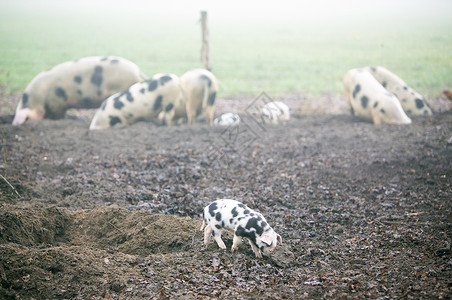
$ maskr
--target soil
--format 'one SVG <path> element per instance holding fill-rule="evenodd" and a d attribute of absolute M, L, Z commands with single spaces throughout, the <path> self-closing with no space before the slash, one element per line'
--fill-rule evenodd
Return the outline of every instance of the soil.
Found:
<path fill-rule="evenodd" d="M 431 117 L 414 117 L 413 124 L 402 126 L 386 125 L 376 126 L 352 117 L 339 96 L 326 95 L 315 99 L 300 96 L 281 100 L 288 103 L 294 113 L 288 124 L 264 125 L 252 113 L 253 97 L 219 99 L 217 113 L 233 110 L 241 112 L 243 122 L 235 128 L 210 128 L 204 123 L 166 127 L 145 123 L 102 131 L 87 131 L 92 110 L 61 120 L 32 121 L 20 126 L 10 126 L 12 114 L 1 116 L 0 205 L 0 299 L 113 299 L 138 298 L 205 299 L 218 298 L 237 299 L 364 298 L 387 299 L 450 298 L 452 285 L 452 113 L 446 109 Z M 234 254 L 229 251 L 233 239 L 227 235 L 223 238 L 229 250 L 222 250 L 213 242 L 204 248 L 200 214 L 204 206 L 218 198 L 234 198 L 263 213 L 269 223 L 282 237 L 283 245 L 277 247 L 272 257 L 256 258 L 248 244 L 244 242 Z"/>

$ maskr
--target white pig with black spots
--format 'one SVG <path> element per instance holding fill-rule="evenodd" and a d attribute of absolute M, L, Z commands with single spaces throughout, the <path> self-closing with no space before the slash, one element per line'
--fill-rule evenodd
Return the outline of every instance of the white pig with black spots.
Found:
<path fill-rule="evenodd" d="M 110 56 L 106 57 L 95 56 L 82 58 L 78 60 L 65 62 L 57 65 L 51 69 L 40 73 L 34 77 L 27 87 L 16 109 L 13 125 L 18 125 L 23 124 L 26 120 L 59 119 L 64 117 L 67 109 L 72 108 L 98 108 L 103 101 L 110 96 L 129 87 L 135 83 L 147 78 L 143 75 L 137 65 L 123 58 Z"/>
<path fill-rule="evenodd" d="M 290 120 L 290 111 L 288 106 L 284 103 L 280 101 L 275 101 L 267 103 L 263 106 L 262 111 L 262 115 L 263 119 L 266 123 L 275 124 L 275 125 L 286 122 Z"/>
<path fill-rule="evenodd" d="M 383 123 L 394 124 L 410 124 L 411 120 L 406 114 L 397 98 L 383 87 L 368 71 L 361 69 L 352 69 L 347 72 L 343 79 L 343 85 L 345 97 L 351 108 L 352 114 L 372 121 L 376 126 Z"/>
<path fill-rule="evenodd" d="M 124 91 L 111 96 L 103 102 L 101 106 L 96 112 L 90 124 L 90 130 L 100 129 L 104 129 L 115 126 L 126 125 L 130 125 L 140 121 L 157 121 L 161 115 L 163 121 L 169 126 L 174 116 L 174 111 L 175 103 L 182 101 L 183 94 L 181 88 L 179 78 L 173 74 L 156 74 L 151 79 L 140 82 L 133 85 Z"/>
<path fill-rule="evenodd" d="M 234 113 L 225 113 L 214 119 L 214 126 L 221 126 L 226 127 L 231 126 L 235 126 L 239 125 L 240 121 L 240 117 L 238 114 Z"/>
<path fill-rule="evenodd" d="M 184 94 L 183 102 L 178 105 L 176 105 L 174 119 L 178 120 L 181 119 L 186 119 L 189 124 L 193 124 L 197 118 L 206 115 L 207 123 L 212 126 L 214 118 L 214 114 L 218 89 L 218 85 L 217 80 L 213 73 L 204 69 L 196 69 L 185 72 L 180 78 L 181 84 Z"/>
<path fill-rule="evenodd" d="M 244 238 L 248 240 L 257 258 L 262 258 L 262 254 L 269 256 L 271 255 L 278 243 L 282 244 L 281 236 L 274 231 L 266 221 L 262 214 L 249 208 L 244 204 L 232 199 L 218 199 L 204 208 L 203 215 L 203 223 L 200 230 L 204 230 L 204 244 L 207 246 L 210 241 L 211 236 L 213 236 L 219 247 L 226 250 L 226 246 L 221 238 L 222 231 L 224 230 L 234 233 L 233 244 L 231 250 L 233 252 L 237 248 Z"/>
<path fill-rule="evenodd" d="M 379 66 L 377 67 L 365 67 L 364 70 L 370 72 L 373 77 L 388 91 L 396 96 L 400 102 L 405 112 L 409 115 L 432 115 L 433 113 L 432 109 L 422 95 L 410 87 L 399 77 L 384 67 Z"/>

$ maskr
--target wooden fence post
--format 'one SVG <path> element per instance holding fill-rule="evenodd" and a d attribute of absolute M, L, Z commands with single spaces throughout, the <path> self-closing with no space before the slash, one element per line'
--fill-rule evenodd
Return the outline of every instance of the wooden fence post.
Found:
<path fill-rule="evenodd" d="M 210 60 L 209 37 L 209 32 L 207 22 L 207 11 L 201 11 L 201 16 L 202 36 L 202 41 L 201 58 L 204 68 L 210 71 L 212 70 L 212 68 Z"/>

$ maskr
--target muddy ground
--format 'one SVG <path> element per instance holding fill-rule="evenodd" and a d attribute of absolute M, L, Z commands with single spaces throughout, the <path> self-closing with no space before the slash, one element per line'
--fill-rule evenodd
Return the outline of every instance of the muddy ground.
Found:
<path fill-rule="evenodd" d="M 288 124 L 276 126 L 264 125 L 246 107 L 254 98 L 220 99 L 217 112 L 236 110 L 241 112 L 244 121 L 238 128 L 212 129 L 202 122 L 191 126 L 158 127 L 150 123 L 139 123 L 126 128 L 88 132 L 89 114 L 56 121 L 29 122 L 22 126 L 11 127 L 12 115 L 1 116 L 0 207 L 0 299 L 74 299 L 176 298 L 183 299 L 216 298 L 236 299 L 363 298 L 389 299 L 450 298 L 452 285 L 452 258 L 451 249 L 452 227 L 452 112 L 446 111 L 431 117 L 416 117 L 409 126 L 374 125 L 349 116 L 340 96 L 326 96 L 309 103 L 314 112 L 306 116 L 306 98 L 286 99 L 295 114 Z M 262 212 L 284 241 L 272 258 L 256 259 L 247 243 L 242 244 L 236 253 L 221 250 L 213 243 L 203 248 L 200 213 L 205 205 L 219 197 L 235 198 Z M 233 239 L 225 236 L 225 243 L 229 249 Z"/>

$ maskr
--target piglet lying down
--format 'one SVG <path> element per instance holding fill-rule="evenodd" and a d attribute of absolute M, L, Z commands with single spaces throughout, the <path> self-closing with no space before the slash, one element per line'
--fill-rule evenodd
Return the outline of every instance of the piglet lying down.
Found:
<path fill-rule="evenodd" d="M 222 231 L 226 230 L 234 234 L 233 243 L 231 250 L 233 252 L 239 245 L 244 237 L 248 240 L 257 258 L 262 258 L 262 253 L 269 257 L 278 243 L 282 244 L 281 236 L 274 231 L 268 224 L 262 214 L 249 208 L 244 204 L 234 200 L 228 199 L 220 199 L 211 203 L 203 209 L 203 223 L 200 230 L 204 230 L 204 245 L 208 244 L 212 235 L 220 248 L 227 249 L 221 238 Z"/>

